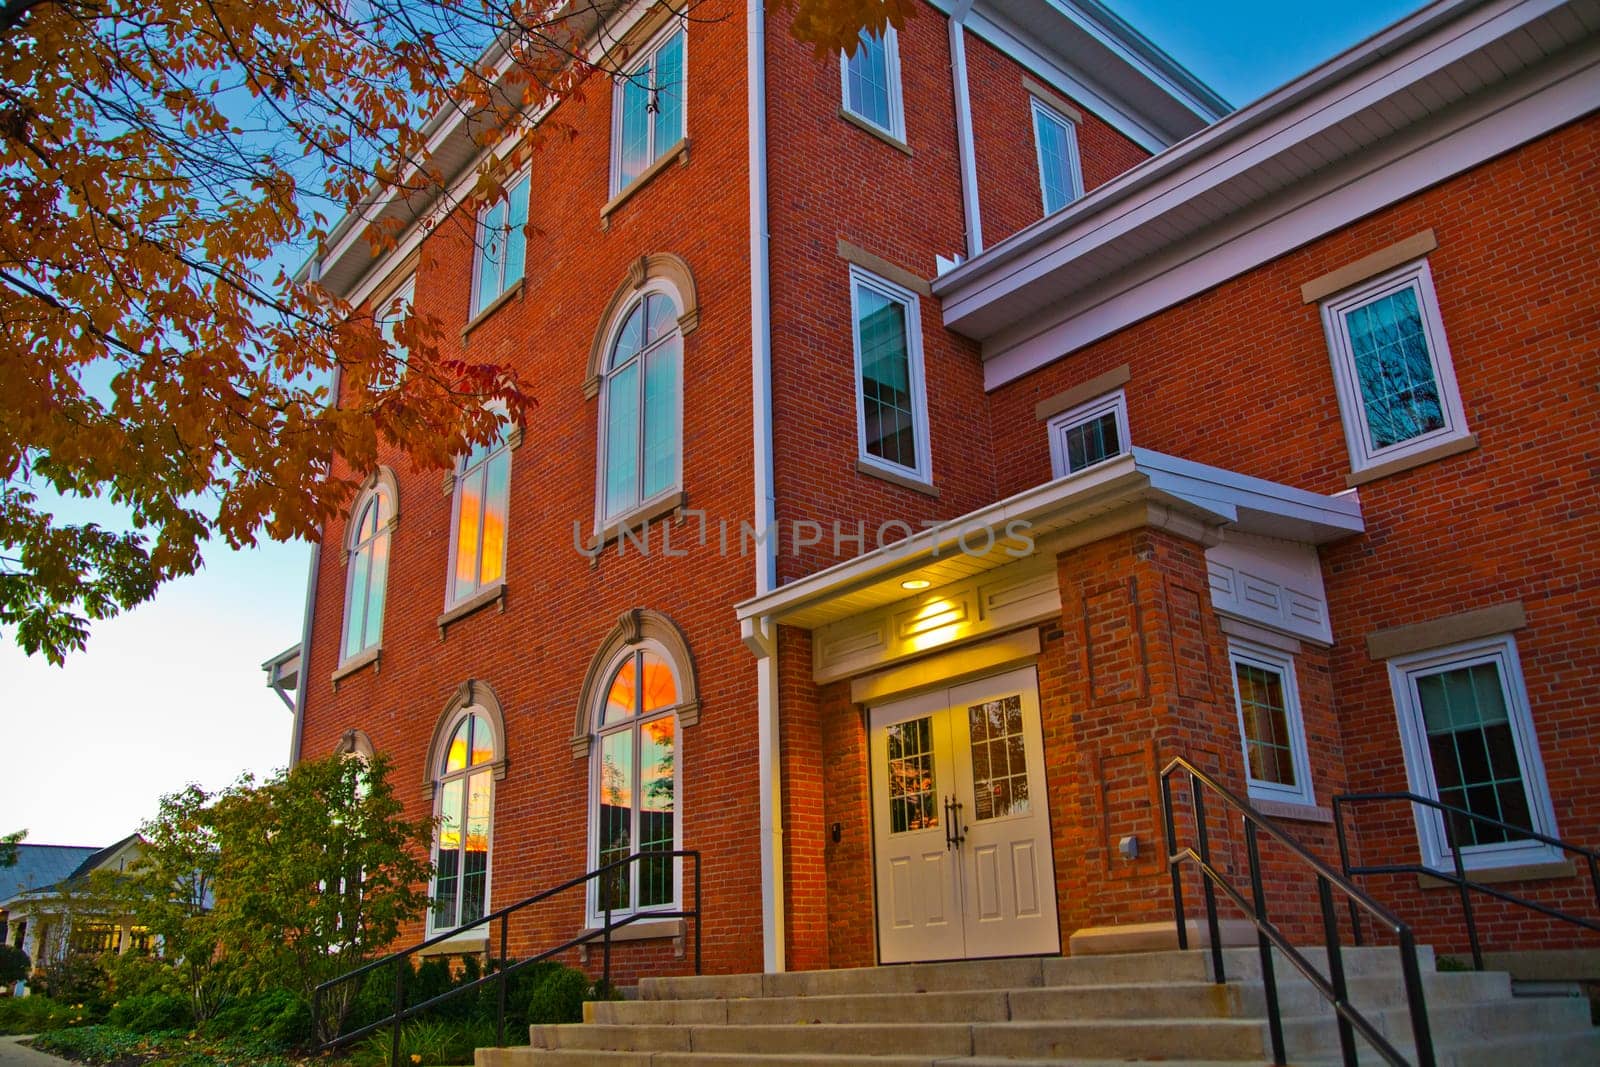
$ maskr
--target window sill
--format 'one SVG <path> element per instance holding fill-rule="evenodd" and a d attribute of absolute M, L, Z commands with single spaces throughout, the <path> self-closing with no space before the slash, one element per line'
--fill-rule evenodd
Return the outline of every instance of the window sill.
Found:
<path fill-rule="evenodd" d="M 689 158 L 690 140 L 685 136 L 649 165 L 625 187 L 616 193 L 600 210 L 602 228 L 608 227 L 610 215 L 661 172 L 675 161 L 682 165 L 687 165 Z"/>
<path fill-rule="evenodd" d="M 607 546 L 618 540 L 624 530 L 636 530 L 686 507 L 687 495 L 681 489 L 645 504 L 609 522 L 591 538 L 587 550 L 592 562 L 598 560 L 599 556 Z"/>
<path fill-rule="evenodd" d="M 1345 479 L 1348 487 L 1355 487 L 1385 478 L 1395 474 L 1476 449 L 1479 443 L 1475 434 L 1466 434 L 1417 451 L 1413 453 L 1350 473 Z"/>
<path fill-rule="evenodd" d="M 675 918 L 662 920 L 644 919 L 620 928 L 614 928 L 611 934 L 612 944 L 659 940 L 672 940 L 676 942 L 675 955 L 681 958 L 683 954 L 683 941 L 686 929 L 684 920 Z M 578 936 L 596 935 L 595 939 L 580 945 L 580 962 L 587 962 L 589 952 L 603 952 L 603 940 L 598 936 L 602 928 L 596 916 L 595 924 L 585 928 Z"/>
<path fill-rule="evenodd" d="M 505 609 L 504 599 L 506 592 L 505 583 L 502 581 L 453 606 L 440 615 L 436 621 L 440 634 L 440 640 L 444 640 L 447 627 L 463 618 L 476 612 L 491 604 L 498 603 L 501 614 Z"/>
<path fill-rule="evenodd" d="M 419 955 L 426 957 L 486 953 L 489 946 L 489 936 L 486 930 L 475 929 L 469 932 L 452 937 L 419 951 Z M 442 931 L 436 931 L 428 936 L 436 936 Z"/>
<path fill-rule="evenodd" d="M 1253 797 L 1249 797 L 1251 805 L 1268 817 L 1279 820 L 1331 825 L 1333 821 L 1331 808 L 1299 802 Z"/>
<path fill-rule="evenodd" d="M 1469 880 L 1485 884 L 1497 884 L 1526 881 L 1542 881 L 1568 879 L 1576 876 L 1576 867 L 1570 858 L 1552 861 L 1540 861 L 1493 867 L 1465 867 L 1465 874 Z M 1418 885 L 1420 889 L 1456 889 L 1453 882 L 1427 875 L 1418 875 Z"/>
<path fill-rule="evenodd" d="M 936 499 L 940 498 L 940 491 L 930 483 L 919 479 L 913 476 L 890 471 L 864 460 L 858 459 L 857 466 L 858 473 L 879 479 L 894 485 L 911 490 Z"/>
<path fill-rule="evenodd" d="M 504 305 L 515 299 L 520 300 L 525 284 L 525 278 L 519 280 L 493 300 L 469 320 L 460 333 L 463 345 L 467 343 L 469 335 Z"/>
<path fill-rule="evenodd" d="M 914 155 L 912 148 L 904 141 L 878 126 L 850 112 L 841 106 L 838 113 L 841 119 L 873 136 L 910 157 Z"/>
<path fill-rule="evenodd" d="M 341 663 L 331 676 L 331 681 L 336 691 L 341 680 L 371 665 L 375 674 L 381 670 L 382 647 L 379 645 L 365 650 Z"/>

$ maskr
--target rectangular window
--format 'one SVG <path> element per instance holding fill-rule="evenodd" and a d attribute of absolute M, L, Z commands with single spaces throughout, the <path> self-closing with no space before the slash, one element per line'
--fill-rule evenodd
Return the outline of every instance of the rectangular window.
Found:
<path fill-rule="evenodd" d="M 641 58 L 617 79 L 614 107 L 612 195 L 631 184 L 653 163 L 679 143 L 685 135 L 685 32 L 679 27 L 653 43 Z"/>
<path fill-rule="evenodd" d="M 1453 868 L 1452 846 L 1460 846 L 1465 865 L 1483 867 L 1561 858 L 1559 851 L 1527 837 L 1528 830 L 1554 836 L 1553 813 L 1513 639 L 1505 636 L 1389 661 L 1411 789 L 1461 811 L 1445 814 L 1419 807 L 1417 815 L 1425 865 L 1446 870 Z M 1501 827 L 1473 816 L 1508 824 Z"/>
<path fill-rule="evenodd" d="M 858 426 L 860 459 L 868 464 L 926 482 L 930 477 L 918 299 L 916 294 L 852 266 L 851 273 L 855 352 L 858 387 Z"/>
<path fill-rule="evenodd" d="M 904 142 L 905 136 L 896 31 L 887 26 L 882 35 L 872 35 L 862 29 L 854 55 L 841 54 L 841 74 L 843 107 L 845 111 Z"/>
<path fill-rule="evenodd" d="M 394 357 L 394 373 L 387 378 L 396 382 L 403 374 L 406 367 L 408 352 L 407 347 L 396 340 L 396 328 L 411 312 L 415 297 L 415 278 L 414 274 L 386 298 L 377 310 L 376 321 L 380 336 L 389 345 Z"/>
<path fill-rule="evenodd" d="M 1353 470 L 1358 471 L 1468 435 L 1428 263 L 1422 259 L 1324 302 L 1322 311 Z"/>
<path fill-rule="evenodd" d="M 507 197 L 487 208 L 480 217 L 477 234 L 476 279 L 472 311 L 475 316 L 523 278 L 526 241 L 524 231 L 528 219 L 529 175 L 524 175 L 510 186 Z"/>
<path fill-rule="evenodd" d="M 1293 658 L 1283 652 L 1241 642 L 1230 642 L 1229 654 L 1235 682 L 1235 696 L 1247 775 L 1248 793 L 1252 798 L 1310 805 L 1315 804 L 1303 723 L 1301 716 Z"/>
<path fill-rule="evenodd" d="M 1053 472 L 1056 477 L 1075 473 L 1125 453 L 1129 447 L 1125 392 L 1119 390 L 1052 417 L 1047 424 Z"/>
<path fill-rule="evenodd" d="M 455 537 L 452 546 L 452 572 L 447 607 L 456 604 L 501 581 L 504 574 L 509 478 L 510 449 L 503 437 L 489 445 L 476 448 L 468 455 L 454 481 Z"/>
<path fill-rule="evenodd" d="M 1083 194 L 1075 123 L 1041 101 L 1033 97 L 1032 110 L 1044 213 L 1048 215 L 1059 210 Z"/>

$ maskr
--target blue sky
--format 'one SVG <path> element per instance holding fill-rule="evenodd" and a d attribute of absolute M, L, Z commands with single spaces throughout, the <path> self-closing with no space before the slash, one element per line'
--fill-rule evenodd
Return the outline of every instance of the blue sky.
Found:
<path fill-rule="evenodd" d="M 154 601 L 95 628 L 88 648 L 59 669 L 23 655 L 7 633 L 0 640 L 0 691 L 5 701 L 4 773 L 0 773 L 0 833 L 26 827 L 35 843 L 103 845 L 122 837 L 154 811 L 158 797 L 194 780 L 212 789 L 228 784 L 242 772 L 267 773 L 286 762 L 292 717 L 265 685 L 259 663 L 300 639 L 308 546 L 271 544 L 249 552 L 212 551 L 202 572 L 161 589 Z M 1108 0 L 1112 8 L 1239 107 L 1383 28 L 1416 7 L 1408 3 L 1304 0 L 1292 7 L 1264 2 L 1204 3 L 1169 0 Z"/>

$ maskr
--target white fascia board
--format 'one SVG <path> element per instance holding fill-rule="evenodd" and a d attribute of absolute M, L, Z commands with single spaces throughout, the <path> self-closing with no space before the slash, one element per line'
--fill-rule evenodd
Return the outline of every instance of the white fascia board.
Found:
<path fill-rule="evenodd" d="M 1049 3 L 1146 76 L 1207 121 L 1216 121 L 1232 111 L 1231 105 L 1184 66 L 1110 9 L 1092 0 L 1085 3 L 1064 4 L 1057 0 L 1048 0 Z"/>
<path fill-rule="evenodd" d="M 1240 530 L 1274 536 L 1293 535 L 1289 538 L 1315 545 L 1363 532 L 1365 528 L 1358 493 L 1350 492 L 1329 496 L 1220 468 L 1136 447 L 1130 450 L 1140 471 L 1148 477 L 1152 488 L 1190 505 L 1227 516 Z"/>
<path fill-rule="evenodd" d="M 1535 83 L 1521 82 L 1466 109 L 1454 109 L 1448 125 L 1424 126 L 1343 168 L 1332 168 L 1293 187 L 1294 196 L 1267 201 L 1150 259 L 1139 273 L 1119 280 L 1120 288 L 1088 294 L 1085 300 L 1069 302 L 1045 316 L 1029 317 L 985 341 L 985 388 L 991 391 L 1111 334 L 1534 139 L 1594 111 L 1600 104 L 1600 46 L 1567 56 Z"/>
<path fill-rule="evenodd" d="M 1240 172 L 1239 161 L 1260 156 L 1265 149 L 1281 150 L 1283 133 L 1295 130 L 1297 139 L 1315 130 L 1300 124 L 1310 120 L 1320 129 L 1333 124 L 1322 111 L 1418 57 L 1418 41 L 1462 10 L 1485 6 L 1476 0 L 1447 0 L 1418 12 L 1110 181 L 1077 202 L 994 245 L 982 255 L 934 280 L 935 294 L 945 301 L 947 324 L 965 314 L 957 309 L 970 302 L 987 301 L 1019 271 L 1027 271 L 1043 257 L 1057 250 L 1082 251 L 1064 248 L 1162 197 L 1170 198 L 1161 206 L 1170 207 Z M 1475 14 L 1474 26 L 1522 8 L 1521 24 L 1543 14 L 1549 3 L 1531 5 L 1519 0 L 1502 0 Z M 1347 84 L 1357 74 L 1368 80 Z M 1455 49 L 1448 59 L 1458 58 L 1462 50 Z"/>

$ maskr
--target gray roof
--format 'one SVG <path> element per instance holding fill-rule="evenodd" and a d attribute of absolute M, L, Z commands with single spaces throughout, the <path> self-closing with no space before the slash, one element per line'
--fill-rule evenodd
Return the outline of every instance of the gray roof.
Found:
<path fill-rule="evenodd" d="M 64 880 L 79 870 L 89 858 L 99 853 L 102 849 L 90 847 L 27 844 L 17 845 L 17 862 L 14 866 L 0 868 L 0 904 L 28 891 L 48 887 Z"/>

